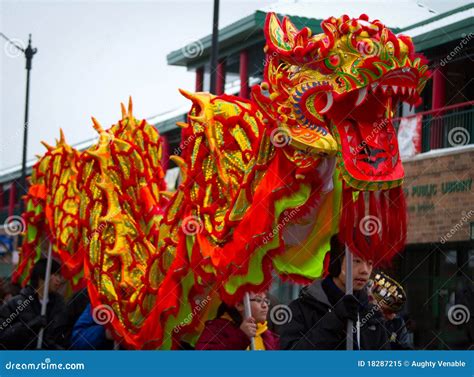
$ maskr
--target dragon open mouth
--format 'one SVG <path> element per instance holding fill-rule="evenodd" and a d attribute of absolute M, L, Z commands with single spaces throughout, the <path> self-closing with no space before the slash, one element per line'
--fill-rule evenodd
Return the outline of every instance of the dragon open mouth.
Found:
<path fill-rule="evenodd" d="M 333 91 L 332 104 L 325 114 L 331 122 L 331 132 L 338 141 L 339 149 L 338 153 L 339 165 L 348 184 L 355 188 L 361 188 L 362 181 L 365 189 L 374 190 L 401 185 L 404 173 L 400 159 L 396 132 L 391 121 L 391 115 L 399 102 L 414 104 L 420 99 L 416 86 L 418 82 L 418 71 L 408 68 L 403 68 L 389 73 L 382 77 L 380 81 L 375 81 L 360 89 L 339 95 Z M 318 106 L 328 106 L 323 103 Z"/>

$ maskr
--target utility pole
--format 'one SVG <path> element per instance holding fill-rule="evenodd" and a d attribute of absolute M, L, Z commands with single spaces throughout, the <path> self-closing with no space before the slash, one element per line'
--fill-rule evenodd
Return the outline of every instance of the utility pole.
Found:
<path fill-rule="evenodd" d="M 32 68 L 32 63 L 33 57 L 37 52 L 37 48 L 33 48 L 32 45 L 31 34 L 29 34 L 29 40 L 28 45 L 26 49 L 20 46 L 11 40 L 2 33 L 0 33 L 1 36 L 9 43 L 24 54 L 26 59 L 26 67 L 27 73 L 26 88 L 25 111 L 23 130 L 24 130 L 23 137 L 22 164 L 21 176 L 18 193 L 20 204 L 20 214 L 24 213 L 24 203 L 21 198 L 27 193 L 26 172 L 27 146 L 29 119 L 29 103 L 30 81 L 30 72 Z"/>
<path fill-rule="evenodd" d="M 218 35 L 219 29 L 218 31 L 219 15 L 219 0 L 214 0 L 213 22 L 212 41 L 211 53 L 210 72 L 210 92 L 216 95 L 217 89 L 217 77 L 218 55 L 218 48 L 219 50 L 218 41 Z"/>

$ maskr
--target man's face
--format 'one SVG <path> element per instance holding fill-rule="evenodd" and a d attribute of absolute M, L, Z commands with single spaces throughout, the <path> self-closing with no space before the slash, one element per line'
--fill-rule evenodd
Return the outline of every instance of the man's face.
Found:
<path fill-rule="evenodd" d="M 364 260 L 358 257 L 353 257 L 353 286 L 354 290 L 360 290 L 364 288 L 367 283 L 372 272 L 373 266 L 372 261 Z"/>
<path fill-rule="evenodd" d="M 354 255 L 353 258 L 353 264 L 352 268 L 353 276 L 353 290 L 359 290 L 363 289 L 368 282 L 370 276 L 372 272 L 373 266 L 373 262 L 370 260 L 365 260 L 359 257 Z M 340 278 L 341 282 L 345 284 L 346 261 L 344 256 L 343 259 Z"/>
<path fill-rule="evenodd" d="M 50 292 L 58 292 L 64 283 L 64 279 L 60 273 L 55 273 L 51 275 L 49 289 Z"/>

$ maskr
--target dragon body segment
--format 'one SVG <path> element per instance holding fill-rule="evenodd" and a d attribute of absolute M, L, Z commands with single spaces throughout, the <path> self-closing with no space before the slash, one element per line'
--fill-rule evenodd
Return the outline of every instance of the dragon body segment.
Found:
<path fill-rule="evenodd" d="M 57 223 L 59 227 L 51 239 L 67 240 L 66 234 L 74 234 L 75 249 L 64 246 L 74 258 L 82 258 L 90 297 L 94 308 L 107 309 L 114 334 L 130 348 L 177 348 L 182 340 L 194 344 L 206 319 L 212 317 L 221 300 L 233 305 L 248 291 L 257 291 L 269 287 L 274 272 L 284 279 L 305 283 L 322 276 L 330 237 L 337 233 L 353 252 L 380 263 L 388 262 L 403 247 L 406 230 L 404 200 L 400 187 L 404 176 L 396 138 L 390 119 L 397 100 L 416 104 L 427 79 L 427 68 L 422 58 L 416 56 L 410 38 L 395 35 L 379 21 L 368 22 L 368 16 L 331 18 L 321 23 L 324 33 L 313 36 L 308 28 L 298 30 L 286 17 L 281 23 L 274 14 L 268 14 L 265 28 L 267 58 L 263 84 L 253 87 L 250 101 L 235 96 L 180 92 L 193 103 L 186 123 L 177 124 L 182 128 L 181 154 L 170 157 L 181 170 L 180 187 L 173 193 L 167 192 L 164 179 L 163 142 L 155 128 L 133 116 L 131 101 L 127 111 L 122 105 L 122 120 L 106 131 L 93 119 L 100 140 L 94 146 L 80 153 L 59 145 L 62 155 L 74 156 L 73 165 L 50 165 L 52 151 L 48 151 L 35 168 L 28 197 L 27 232 L 30 236 L 22 254 L 21 276 L 30 268 L 34 247 L 39 242 L 33 235 L 42 231 L 43 223 Z M 44 173 L 61 169 L 70 191 L 45 181 Z M 46 208 L 56 201 L 63 197 L 68 204 L 52 212 Z M 366 232 L 365 218 L 376 219 L 377 230 Z"/>

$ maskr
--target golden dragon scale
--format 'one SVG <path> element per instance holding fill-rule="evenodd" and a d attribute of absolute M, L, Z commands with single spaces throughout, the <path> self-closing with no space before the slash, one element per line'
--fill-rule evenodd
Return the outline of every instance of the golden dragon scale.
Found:
<path fill-rule="evenodd" d="M 13 275 L 13 280 L 24 284 L 28 281 L 33 265 L 41 256 L 41 251 L 51 243 L 53 253 L 62 260 L 62 273 L 71 282 L 73 290 L 86 286 L 83 278 L 84 250 L 80 245 L 78 219 L 79 198 L 77 188 L 77 166 L 80 154 L 66 143 L 62 130 L 60 138 L 55 147 L 43 143 L 47 149 L 47 153 L 41 157 L 33 167 L 28 193 L 24 199 L 26 203 L 24 216 L 25 224 L 25 231 L 23 243 L 21 249 L 19 264 Z"/>

